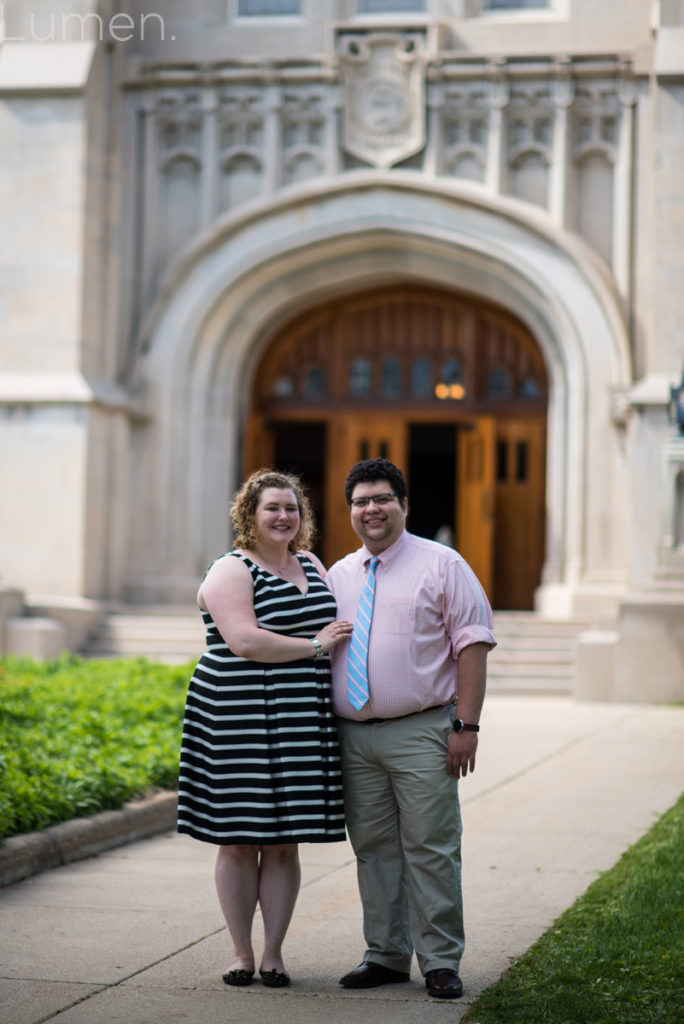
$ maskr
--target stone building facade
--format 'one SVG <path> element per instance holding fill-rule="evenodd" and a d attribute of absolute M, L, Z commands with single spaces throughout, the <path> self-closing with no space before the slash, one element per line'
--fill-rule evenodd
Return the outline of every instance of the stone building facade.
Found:
<path fill-rule="evenodd" d="M 0 580 L 0 620 L 20 591 L 46 615 L 72 624 L 109 603 L 189 604 L 205 567 L 230 544 L 227 505 L 244 472 L 269 462 L 301 470 L 313 492 L 328 562 L 353 545 L 341 488 L 348 466 L 359 457 L 386 453 L 408 472 L 415 532 L 449 537 L 476 567 L 498 608 L 535 608 L 541 617 L 580 617 L 590 625 L 580 644 L 581 694 L 610 699 L 664 700 L 684 698 L 684 438 L 668 415 L 671 386 L 680 383 L 684 359 L 684 1 L 663 0 L 271 0 L 7 0 L 0 4 Z"/>

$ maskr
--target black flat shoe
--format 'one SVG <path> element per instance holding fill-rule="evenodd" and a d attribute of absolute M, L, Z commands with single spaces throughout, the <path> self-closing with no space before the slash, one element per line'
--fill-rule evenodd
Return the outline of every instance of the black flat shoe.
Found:
<path fill-rule="evenodd" d="M 407 982 L 411 979 L 409 973 L 397 971 L 371 961 L 365 961 L 340 979 L 339 984 L 347 988 L 372 988 L 386 984 Z"/>
<path fill-rule="evenodd" d="M 442 968 L 427 972 L 425 976 L 425 982 L 428 993 L 431 997 L 436 998 L 455 999 L 461 996 L 463 992 L 463 984 L 457 972 L 451 969 Z"/>
<path fill-rule="evenodd" d="M 233 986 L 246 986 L 251 984 L 254 976 L 254 971 L 239 969 L 232 969 L 222 975 L 222 978 L 225 984 Z"/>
<path fill-rule="evenodd" d="M 281 972 L 276 969 L 273 969 L 269 971 L 260 970 L 260 976 L 265 987 L 279 988 L 289 986 L 291 979 L 285 972 Z"/>

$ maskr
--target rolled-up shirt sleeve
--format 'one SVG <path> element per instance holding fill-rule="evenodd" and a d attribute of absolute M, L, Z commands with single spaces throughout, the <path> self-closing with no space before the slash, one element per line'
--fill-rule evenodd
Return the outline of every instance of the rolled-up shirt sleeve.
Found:
<path fill-rule="evenodd" d="M 462 649 L 475 643 L 486 643 L 491 650 L 496 644 L 493 629 L 493 618 L 490 604 L 482 586 L 472 569 L 462 558 L 450 562 L 447 566 L 444 574 L 442 595 L 444 624 L 451 641 L 452 656 L 456 659 Z"/>

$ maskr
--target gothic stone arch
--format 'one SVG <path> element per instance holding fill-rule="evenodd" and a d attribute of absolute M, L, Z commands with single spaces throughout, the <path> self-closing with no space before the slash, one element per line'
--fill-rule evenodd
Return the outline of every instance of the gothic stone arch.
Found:
<path fill-rule="evenodd" d="M 319 182 L 315 188 L 295 188 L 269 205 L 226 217 L 180 255 L 167 276 L 139 340 L 138 375 L 150 418 L 137 440 L 132 470 L 134 491 L 140 498 L 131 527 L 127 596 L 140 600 L 189 601 L 206 566 L 229 542 L 228 503 L 238 481 L 241 434 L 257 360 L 277 330 L 301 310 L 338 294 L 404 279 L 465 292 L 511 310 L 534 335 L 544 355 L 550 387 L 547 457 L 547 555 L 538 605 L 543 612 L 570 615 L 584 598 L 622 592 L 628 562 L 621 441 L 612 417 L 612 396 L 630 382 L 628 345 L 616 297 L 607 274 L 581 241 L 552 227 L 546 215 L 530 211 L 523 204 L 489 196 L 481 187 L 430 185 L 411 174 L 375 173 Z"/>

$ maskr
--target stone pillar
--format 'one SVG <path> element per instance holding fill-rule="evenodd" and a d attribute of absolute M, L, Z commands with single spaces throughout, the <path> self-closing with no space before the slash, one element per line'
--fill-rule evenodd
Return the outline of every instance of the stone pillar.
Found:
<path fill-rule="evenodd" d="M 158 148 L 156 142 L 156 103 L 152 98 L 146 100 L 140 112 L 142 124 L 142 167 L 140 176 L 142 229 L 140 233 L 141 249 L 139 256 L 141 272 L 138 287 L 143 305 L 149 283 L 153 279 L 158 258 L 157 237 L 157 229 L 159 221 L 158 206 L 159 185 L 158 176 Z"/>
<path fill-rule="evenodd" d="M 614 173 L 613 202 L 613 220 L 612 259 L 614 276 L 621 296 L 627 302 L 631 292 L 632 257 L 632 212 L 633 206 L 632 189 L 635 92 L 634 78 L 629 73 L 629 66 L 623 64 L 621 71 L 619 94 L 621 109 Z"/>
<path fill-rule="evenodd" d="M 339 87 L 331 84 L 328 93 L 326 101 L 326 137 L 325 158 L 326 172 L 330 177 L 338 174 L 341 168 L 340 149 L 340 137 L 339 114 L 342 103 Z"/>
<path fill-rule="evenodd" d="M 553 98 L 555 107 L 555 115 L 550 177 L 549 200 L 549 212 L 557 225 L 565 228 L 567 217 L 568 148 L 568 137 L 569 109 L 573 101 L 574 87 L 571 75 L 571 62 L 569 58 L 561 58 L 556 62 Z"/>
<path fill-rule="evenodd" d="M 505 133 L 504 110 L 508 102 L 509 91 L 505 68 L 505 61 L 498 59 L 490 61 L 489 70 L 489 105 L 490 111 L 487 148 L 486 186 L 495 194 L 501 194 L 503 190 L 503 180 Z"/>
<path fill-rule="evenodd" d="M 211 224 L 215 218 L 218 207 L 218 165 L 219 161 L 217 139 L 217 101 L 214 87 L 206 87 L 203 92 L 202 177 L 202 186 L 200 218 L 203 227 Z"/>
<path fill-rule="evenodd" d="M 427 177 L 433 178 L 443 171 L 441 158 L 444 150 L 442 112 L 444 105 L 444 86 L 441 80 L 434 80 L 428 88 L 428 104 L 427 143 L 423 170 Z"/>
<path fill-rule="evenodd" d="M 276 83 L 272 83 L 265 87 L 265 108 L 266 112 L 264 124 L 264 178 L 266 195 L 272 195 L 280 185 L 282 157 L 280 124 L 279 119 L 281 104 L 280 86 Z"/>

